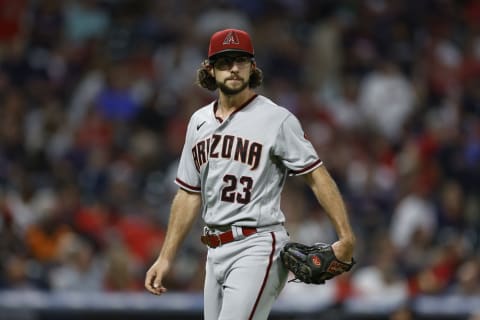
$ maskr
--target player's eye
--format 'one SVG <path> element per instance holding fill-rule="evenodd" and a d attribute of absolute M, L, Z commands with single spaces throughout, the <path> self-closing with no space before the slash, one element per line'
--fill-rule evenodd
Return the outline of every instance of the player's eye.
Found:
<path fill-rule="evenodd" d="M 222 57 L 216 60 L 214 64 L 215 67 L 220 70 L 228 70 L 232 68 L 235 63 L 239 68 L 243 68 L 247 66 L 251 61 L 251 58 L 247 56 L 238 56 L 236 57 Z"/>
<path fill-rule="evenodd" d="M 251 58 L 247 56 L 240 56 L 235 58 L 234 57 L 234 62 L 240 65 L 244 65 L 248 64 L 251 60 Z"/>

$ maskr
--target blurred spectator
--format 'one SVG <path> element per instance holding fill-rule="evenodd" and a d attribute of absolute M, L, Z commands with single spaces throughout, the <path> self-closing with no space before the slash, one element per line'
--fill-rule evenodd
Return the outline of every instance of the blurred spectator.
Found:
<path fill-rule="evenodd" d="M 405 251 L 411 246 L 415 246 L 423 244 L 427 246 L 430 244 L 437 229 L 437 219 L 433 203 L 428 197 L 430 191 L 427 186 L 421 184 L 421 182 L 417 182 L 411 193 L 406 195 L 398 204 L 393 214 L 390 228 L 391 232 L 390 236 L 396 250 Z"/>
<path fill-rule="evenodd" d="M 480 259 L 477 257 L 468 259 L 461 264 L 456 271 L 455 278 L 456 282 L 453 284 L 451 292 L 457 294 L 465 296 L 476 296 L 480 295 Z"/>
<path fill-rule="evenodd" d="M 57 210 L 55 200 L 46 198 L 38 206 L 43 206 L 43 208 L 39 208 L 38 214 L 39 216 L 38 221 L 34 224 L 30 225 L 26 232 L 26 243 L 28 249 L 34 258 L 41 262 L 48 264 L 56 262 L 59 258 L 61 248 L 63 244 L 71 235 L 71 228 Z"/>
<path fill-rule="evenodd" d="M 99 291 L 103 290 L 104 276 L 104 267 L 99 258 L 94 253 L 93 246 L 83 239 L 76 236 L 72 236 L 64 241 L 59 251 L 59 264 L 53 268 L 49 273 L 49 278 L 52 290 L 57 291 Z"/>
<path fill-rule="evenodd" d="M 109 11 L 105 8 L 101 6 L 101 2 L 97 0 L 92 0 L 82 1 L 72 0 L 66 2 L 65 9 L 65 37 L 73 46 L 81 45 L 86 41 L 96 38 L 99 39 L 105 35 L 110 22 Z"/>
<path fill-rule="evenodd" d="M 91 240 L 99 246 L 105 246 L 108 238 L 106 233 L 111 224 L 112 217 L 105 203 L 104 203 L 99 200 L 93 200 L 90 204 L 81 206 L 74 212 L 73 219 L 73 223 L 76 231 L 80 234 Z"/>
<path fill-rule="evenodd" d="M 31 45 L 34 47 L 46 49 L 51 49 L 56 46 L 59 41 L 61 40 L 65 17 L 63 11 L 64 2 L 59 2 L 52 0 L 40 0 L 34 3 L 32 13 Z"/>
<path fill-rule="evenodd" d="M 304 186 L 298 178 L 292 178 L 291 181 L 287 182 L 284 188 L 284 193 L 282 197 L 282 207 L 286 215 L 286 225 L 292 240 L 296 242 L 305 243 L 310 245 L 317 242 L 331 243 L 335 235 L 333 227 L 327 218 L 325 212 L 312 205 L 313 201 L 304 191 Z"/>
<path fill-rule="evenodd" d="M 1 110 L 0 111 L 0 139 L 3 156 L 10 161 L 22 161 L 26 157 L 23 141 L 24 133 L 22 129 L 25 120 L 26 102 L 20 91 L 9 91 L 4 97 Z"/>
<path fill-rule="evenodd" d="M 455 271 L 457 268 L 461 257 L 462 251 L 460 248 L 463 244 L 455 238 L 446 240 L 431 252 L 424 251 L 423 256 L 427 258 L 427 262 L 421 265 L 419 263 L 416 270 L 411 277 L 409 285 L 410 287 L 410 293 L 413 297 L 418 294 L 437 295 L 448 291 L 455 276 Z"/>
<path fill-rule="evenodd" d="M 480 318 L 480 314 L 476 313 L 471 315 L 470 315 L 468 319 L 469 320 L 479 320 Z"/>
<path fill-rule="evenodd" d="M 5 289 L 23 290 L 34 289 L 38 287 L 36 283 L 36 279 L 30 276 L 30 272 L 29 267 L 31 267 L 31 264 L 25 255 L 18 255 L 12 254 L 5 260 L 2 269 L 2 276 L 0 282 L 0 288 Z"/>
<path fill-rule="evenodd" d="M 129 68 L 123 63 L 112 66 L 107 72 L 106 86 L 99 92 L 95 101 L 97 109 L 103 117 L 109 121 L 127 121 L 133 119 L 138 111 L 139 107 L 138 103 L 134 98 L 131 91 L 132 80 Z"/>
<path fill-rule="evenodd" d="M 362 81 L 360 85 L 359 100 L 361 109 L 367 121 L 368 126 L 378 131 L 379 134 L 383 135 L 393 142 L 397 142 L 401 135 L 406 121 L 408 117 L 414 110 L 414 94 L 412 86 L 410 82 L 401 72 L 396 64 L 388 59 L 384 59 L 379 62 L 375 70 L 368 74 Z"/>
<path fill-rule="evenodd" d="M 78 81 L 77 81 L 72 89 L 72 93 L 68 97 L 68 105 L 67 112 L 68 124 L 71 129 L 76 129 L 82 122 L 87 113 L 93 108 L 93 102 L 104 85 L 106 74 L 107 62 L 104 61 L 103 55 L 97 55 L 92 58 L 87 69 Z"/>
<path fill-rule="evenodd" d="M 440 202 L 437 206 L 439 211 L 438 215 L 440 227 L 444 234 L 453 233 L 459 235 L 465 234 L 469 228 L 465 208 L 465 199 L 463 191 L 459 183 L 452 181 L 447 181 L 442 186 L 442 188 L 439 192 Z"/>
<path fill-rule="evenodd" d="M 26 23 L 27 5 L 28 5 L 26 0 L 15 1 L 1 0 L 0 3 L 0 8 L 3 8 L 0 12 L 0 48 L 2 48 L 3 44 L 7 44 L 11 43 L 15 39 L 19 37 L 25 30 L 27 26 Z"/>
<path fill-rule="evenodd" d="M 391 320 L 411 320 L 415 319 L 414 312 L 413 312 L 411 307 L 402 305 L 402 306 L 395 310 L 391 313 L 388 319 Z"/>
<path fill-rule="evenodd" d="M 340 86 L 342 85 L 341 76 L 341 70 L 344 58 L 341 51 L 342 43 L 342 23 L 341 12 L 336 13 L 330 13 L 330 16 L 320 20 L 317 23 L 313 24 L 309 35 L 310 37 L 309 41 L 310 47 L 306 53 L 306 59 L 303 66 L 305 69 L 304 74 L 306 85 L 319 91 L 322 98 L 327 99 L 334 97 L 339 94 Z M 349 82 L 344 85 L 350 85 Z"/>
<path fill-rule="evenodd" d="M 406 302 L 409 296 L 409 292 L 405 276 L 399 266 L 396 255 L 396 251 L 393 245 L 389 240 L 387 236 L 379 236 L 372 249 L 374 253 L 370 254 L 372 262 L 362 267 L 357 268 L 356 273 L 351 277 L 353 294 L 360 299 L 375 301 L 382 301 L 390 305 L 394 305 Z"/>
<path fill-rule="evenodd" d="M 106 249 L 105 256 L 106 270 L 104 288 L 107 291 L 137 291 L 143 289 L 143 284 L 142 279 L 135 274 L 138 266 L 136 266 L 135 261 L 127 249 L 121 243 L 112 239 L 110 246 Z"/>
<path fill-rule="evenodd" d="M 238 27 L 256 32 L 257 61 L 267 75 L 261 89 L 297 115 L 325 164 L 331 169 L 346 200 L 358 239 L 357 266 L 351 272 L 324 287 L 286 286 L 286 297 L 306 297 L 305 304 L 340 303 L 353 296 L 380 296 L 399 300 L 421 294 L 479 296 L 480 200 L 480 7 L 477 1 L 220 1 L 200 0 L 154 1 L 55 0 L 0 1 L 0 289 L 142 291 L 144 272 L 164 236 L 168 207 L 175 190 L 174 179 L 188 119 L 196 107 L 209 103 L 214 97 L 195 85 L 195 71 L 206 55 L 204 36 L 221 27 Z M 311 208 L 312 194 L 288 178 L 282 203 L 292 239 L 303 242 L 333 241 L 331 229 L 320 210 Z M 200 291 L 199 265 L 204 263 L 205 248 L 198 240 L 202 222 L 196 221 L 195 232 L 187 238 L 168 286 L 180 291 Z M 416 316 L 402 307 L 389 315 L 393 319 L 410 319 Z"/>
<path fill-rule="evenodd" d="M 250 32 L 252 28 L 249 20 L 245 13 L 242 11 L 237 10 L 226 1 L 220 1 L 218 6 L 206 10 L 197 17 L 194 29 L 201 37 L 208 37 L 215 32 L 227 28 L 234 28 L 243 30 Z"/>
<path fill-rule="evenodd" d="M 365 121 L 364 116 L 359 106 L 358 93 L 359 88 L 358 79 L 348 74 L 340 83 L 339 94 L 326 101 L 326 107 L 331 115 L 336 126 L 338 126 L 340 130 L 348 132 L 355 132 L 365 126 Z"/>
<path fill-rule="evenodd" d="M 117 221 L 114 226 L 112 231 L 115 232 L 125 245 L 131 255 L 130 259 L 135 261 L 140 265 L 145 265 L 149 263 L 152 256 L 163 242 L 164 235 L 164 231 L 156 226 L 150 221 L 144 218 L 132 216 L 124 216 Z"/>

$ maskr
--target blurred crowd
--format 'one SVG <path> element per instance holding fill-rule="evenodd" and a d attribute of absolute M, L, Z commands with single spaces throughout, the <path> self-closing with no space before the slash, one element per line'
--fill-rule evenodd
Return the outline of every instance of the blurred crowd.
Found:
<path fill-rule="evenodd" d="M 173 182 L 189 116 L 198 108 L 215 99 L 215 95 L 195 85 L 196 71 L 206 56 L 209 37 L 216 30 L 232 26 L 252 32 L 258 66 L 264 71 L 265 80 L 259 91 L 298 116 L 307 134 L 342 190 L 358 240 L 357 265 L 351 272 L 320 288 L 335 303 L 354 296 L 402 299 L 424 294 L 480 295 L 480 0 L 424 0 L 321 0 L 165 0 L 147 1 L 125 0 L 0 0 L 0 289 L 62 291 L 142 291 L 145 272 L 158 253 L 165 234 L 171 199 L 177 188 Z M 300 177 L 288 179 L 281 202 L 292 239 L 300 242 L 335 241 L 335 231 Z M 171 290 L 194 292 L 202 290 L 205 248 L 199 241 L 202 223 L 198 220 L 179 254 L 166 286 Z M 285 295 L 309 288 L 288 284 Z"/>

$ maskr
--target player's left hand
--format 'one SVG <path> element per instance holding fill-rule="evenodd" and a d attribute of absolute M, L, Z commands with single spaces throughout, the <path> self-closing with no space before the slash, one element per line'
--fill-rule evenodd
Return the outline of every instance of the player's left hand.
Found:
<path fill-rule="evenodd" d="M 338 240 L 332 244 L 332 248 L 335 255 L 337 259 L 345 263 L 349 263 L 352 261 L 353 255 L 353 245 L 349 244 L 347 241 L 343 240 Z"/>
<path fill-rule="evenodd" d="M 312 245 L 305 245 L 300 243 L 290 242 L 283 247 L 280 255 L 284 266 L 294 274 L 295 278 L 289 281 L 304 282 L 308 284 L 323 284 L 327 281 L 348 271 L 352 268 L 355 263 L 353 259 L 348 263 L 340 260 L 336 257 L 331 245 L 324 243 L 316 243 Z M 336 245 L 341 247 L 341 243 Z"/>

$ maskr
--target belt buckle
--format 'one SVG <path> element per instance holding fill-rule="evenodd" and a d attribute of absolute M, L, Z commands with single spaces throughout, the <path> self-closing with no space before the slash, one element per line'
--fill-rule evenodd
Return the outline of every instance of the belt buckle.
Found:
<path fill-rule="evenodd" d="M 218 239 L 218 244 L 217 246 L 213 246 L 209 243 L 211 243 L 210 240 L 211 239 L 209 236 L 208 240 L 209 246 L 214 248 L 217 247 L 221 246 L 222 245 L 222 241 L 221 240 L 220 235 L 215 233 L 216 234 L 212 234 L 210 235 L 216 237 L 217 241 Z"/>
<path fill-rule="evenodd" d="M 222 245 L 222 242 L 219 234 L 215 233 L 210 233 L 210 230 L 207 228 L 205 228 L 204 231 L 205 231 L 207 246 L 214 248 Z M 216 238 L 218 241 L 218 245 L 212 245 L 212 243 L 211 239 L 216 237 Z"/>

